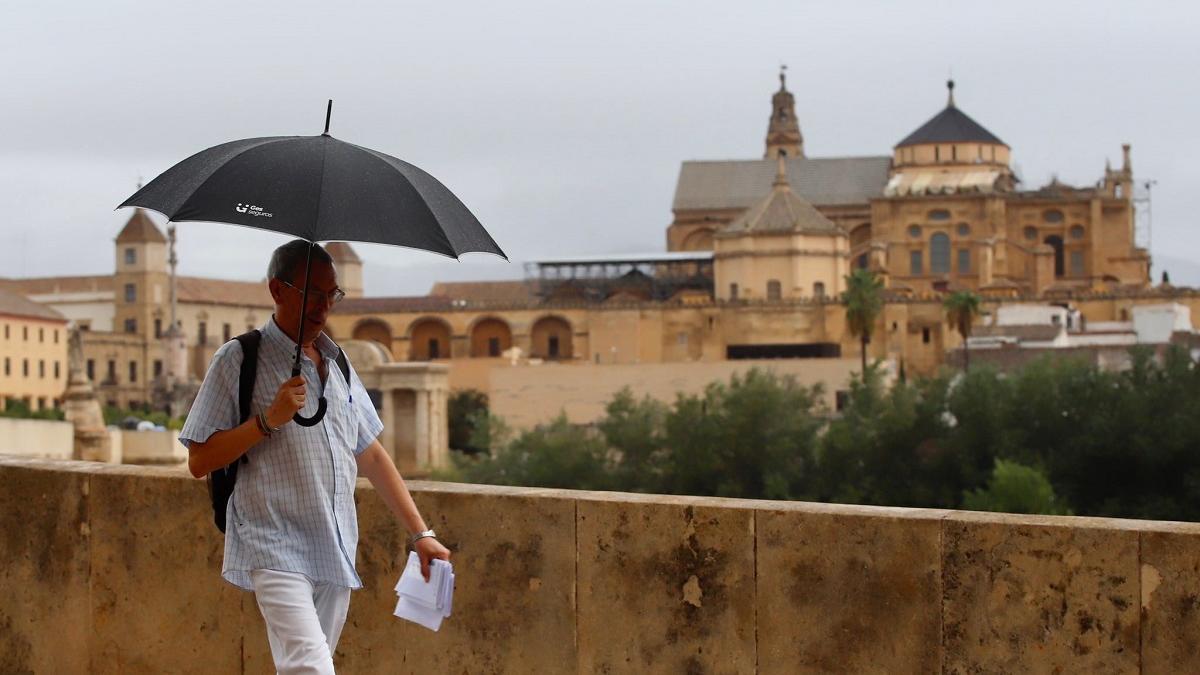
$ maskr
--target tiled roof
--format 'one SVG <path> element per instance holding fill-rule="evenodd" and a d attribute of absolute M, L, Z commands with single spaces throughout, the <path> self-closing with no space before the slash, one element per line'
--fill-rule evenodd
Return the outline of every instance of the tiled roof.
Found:
<path fill-rule="evenodd" d="M 771 186 L 776 172 L 776 161 L 772 159 L 756 160 L 708 161 L 684 161 L 681 167 L 673 202 L 673 210 L 704 209 L 744 209 L 756 204 Z M 868 203 L 870 199 L 882 196 L 891 163 L 891 157 L 791 158 L 786 160 L 788 181 L 796 194 L 817 206 L 826 206 Z"/>
<path fill-rule="evenodd" d="M 177 280 L 178 302 L 204 303 L 239 306 L 268 308 L 275 307 L 265 281 L 245 281 L 179 276 Z"/>
<path fill-rule="evenodd" d="M 470 302 L 524 302 L 537 300 L 537 296 L 531 286 L 524 281 L 503 280 L 499 281 L 452 282 L 436 282 L 429 291 L 429 296 L 442 296 L 454 300 L 464 300 Z"/>
<path fill-rule="evenodd" d="M 107 292 L 111 293 L 113 289 L 113 275 L 87 275 L 85 276 L 68 276 L 13 279 L 0 279 L 0 288 L 25 295 L 37 295 L 65 293 Z"/>
<path fill-rule="evenodd" d="M 150 218 L 144 209 L 135 209 L 134 213 L 116 238 L 116 243 L 167 243 L 167 239 Z"/>
<path fill-rule="evenodd" d="M 347 298 L 334 307 L 333 314 L 378 314 L 416 312 L 426 312 L 445 311 L 453 308 L 453 300 L 445 296 L 424 296 Z"/>
<path fill-rule="evenodd" d="M 933 143 L 956 142 L 978 142 L 1005 145 L 1001 140 L 951 103 L 944 109 L 904 139 L 898 143 L 896 147 Z"/>
<path fill-rule="evenodd" d="M 18 293 L 0 289 L 0 315 L 23 317 L 65 322 L 65 317 L 58 312 L 48 307 L 33 301 Z"/>
<path fill-rule="evenodd" d="M 815 208 L 812 204 L 795 194 L 788 183 L 786 175 L 782 171 L 785 164 L 783 160 L 778 160 L 779 170 L 774 184 L 758 203 L 745 211 L 722 230 L 723 235 L 750 232 L 802 232 L 828 234 L 843 234 L 842 230 Z"/>

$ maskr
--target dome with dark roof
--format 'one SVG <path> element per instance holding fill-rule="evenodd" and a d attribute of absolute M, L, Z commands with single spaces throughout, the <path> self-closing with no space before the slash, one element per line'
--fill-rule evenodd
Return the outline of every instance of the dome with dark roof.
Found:
<path fill-rule="evenodd" d="M 915 145 L 941 143 L 981 143 L 1009 146 L 969 116 L 956 107 L 953 96 L 954 83 L 950 80 L 947 84 L 950 92 L 947 106 L 939 113 L 897 144 L 896 148 Z"/>

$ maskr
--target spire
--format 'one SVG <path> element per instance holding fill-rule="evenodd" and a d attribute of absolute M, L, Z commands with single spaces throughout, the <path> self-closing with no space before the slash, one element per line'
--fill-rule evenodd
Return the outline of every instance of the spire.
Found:
<path fill-rule="evenodd" d="M 947 79 L 948 98 L 947 107 L 951 108 L 955 107 L 954 92 L 955 83 L 953 79 Z"/>
<path fill-rule="evenodd" d="M 794 96 L 786 89 L 786 65 L 781 65 L 779 74 L 780 88 L 772 97 L 772 113 L 769 121 L 764 158 L 768 159 L 779 156 L 803 157 L 803 139 L 795 112 Z"/>

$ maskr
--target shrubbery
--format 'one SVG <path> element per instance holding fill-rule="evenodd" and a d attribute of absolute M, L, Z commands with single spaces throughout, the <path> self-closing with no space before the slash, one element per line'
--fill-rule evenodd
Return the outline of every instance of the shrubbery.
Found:
<path fill-rule="evenodd" d="M 1185 520 L 1200 520 L 1200 371 L 1183 350 L 1172 350 L 1158 366 L 1146 352 L 1136 351 L 1132 369 L 1114 374 L 1080 362 L 1043 360 L 1007 377 L 985 368 L 885 386 L 874 371 L 852 386 L 845 409 L 835 416 L 823 406 L 820 389 L 801 386 L 790 379 L 757 370 L 711 386 L 700 396 L 681 395 L 670 406 L 623 391 L 608 404 L 605 416 L 592 426 L 573 426 L 562 417 L 542 427 L 512 435 L 499 420 L 481 414 L 474 441 L 491 452 L 472 458 L 456 454 L 456 467 L 441 478 L 502 484 L 720 496 Z"/>

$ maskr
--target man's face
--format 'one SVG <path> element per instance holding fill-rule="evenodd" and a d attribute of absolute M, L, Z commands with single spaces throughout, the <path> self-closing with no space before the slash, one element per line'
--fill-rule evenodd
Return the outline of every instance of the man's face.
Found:
<path fill-rule="evenodd" d="M 333 306 L 328 297 L 337 289 L 337 280 L 336 271 L 331 263 L 313 260 L 309 280 L 309 290 L 308 305 L 305 317 L 303 343 L 310 344 L 324 328 L 329 309 Z M 269 288 L 275 303 L 275 318 L 280 327 L 295 340 L 297 334 L 300 320 L 304 282 L 304 269 L 302 263 L 295 271 L 289 285 L 278 279 L 269 279 Z"/>

